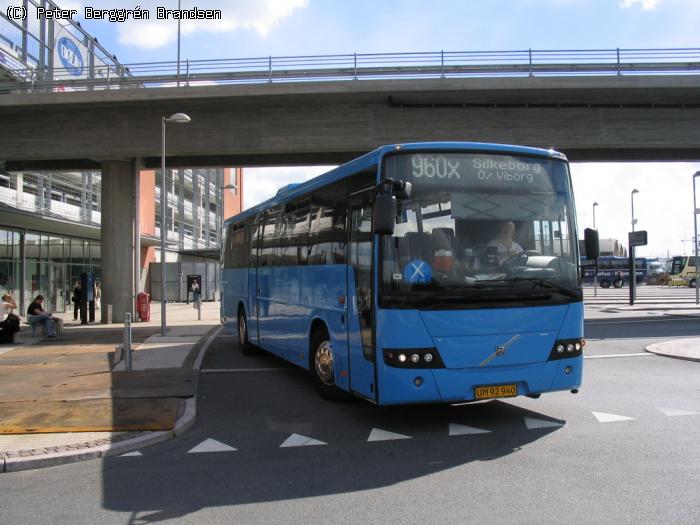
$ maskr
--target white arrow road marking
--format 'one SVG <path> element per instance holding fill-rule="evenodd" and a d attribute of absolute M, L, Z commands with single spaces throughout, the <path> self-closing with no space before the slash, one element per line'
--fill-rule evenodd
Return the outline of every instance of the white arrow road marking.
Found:
<path fill-rule="evenodd" d="M 696 415 L 699 413 L 697 412 L 690 411 L 679 409 L 659 408 L 659 410 L 667 416 L 679 416 L 692 415 Z"/>
<path fill-rule="evenodd" d="M 524 417 L 525 423 L 528 429 L 553 428 L 558 427 L 562 427 L 563 423 L 535 418 L 528 417 Z"/>
<path fill-rule="evenodd" d="M 593 411 L 592 414 L 597 418 L 599 422 L 603 423 L 633 420 L 636 418 L 619 415 Z"/>
<path fill-rule="evenodd" d="M 209 438 L 204 441 L 187 452 L 190 453 L 197 453 L 220 452 L 225 452 L 236 451 L 237 449 L 213 439 Z"/>
<path fill-rule="evenodd" d="M 458 424 L 450 423 L 449 428 L 449 436 L 464 435 L 479 434 L 490 433 L 491 431 L 474 427 Z"/>
<path fill-rule="evenodd" d="M 367 440 L 368 442 L 375 441 L 397 440 L 400 439 L 409 439 L 412 437 L 401 434 L 391 432 L 377 428 L 373 428 Z"/>
<path fill-rule="evenodd" d="M 120 455 L 119 457 L 134 457 L 143 456 L 143 454 L 141 452 L 137 451 L 132 451 L 134 452 L 125 453 Z"/>
<path fill-rule="evenodd" d="M 301 435 L 295 433 L 289 436 L 280 446 L 280 448 L 287 447 L 312 446 L 315 445 L 326 445 L 327 443 L 305 436 Z"/>

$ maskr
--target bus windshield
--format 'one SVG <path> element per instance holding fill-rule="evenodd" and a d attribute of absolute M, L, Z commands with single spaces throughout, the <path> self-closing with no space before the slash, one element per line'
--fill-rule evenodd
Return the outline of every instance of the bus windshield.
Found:
<path fill-rule="evenodd" d="M 580 300 L 580 284 L 577 270 L 578 250 L 568 169 L 564 161 L 507 155 L 447 152 L 443 154 L 397 154 L 386 158 L 383 172 L 385 177 L 412 183 L 411 199 L 399 201 L 397 224 L 393 235 L 382 237 L 381 255 L 381 300 L 384 306 L 435 306 L 456 307 L 502 301 L 516 306 L 521 299 L 526 304 Z"/>

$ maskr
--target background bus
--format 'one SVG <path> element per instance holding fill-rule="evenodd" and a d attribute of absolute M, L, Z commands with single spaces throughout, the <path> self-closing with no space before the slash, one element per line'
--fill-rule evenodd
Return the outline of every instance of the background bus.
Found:
<path fill-rule="evenodd" d="M 437 402 L 449 403 L 521 395 L 534 397 L 553 390 L 577 390 L 582 378 L 583 316 L 576 223 L 568 164 L 564 156 L 549 150 L 469 143 L 430 143 L 383 147 L 310 181 L 284 188 L 273 198 L 228 220 L 222 259 L 222 323 L 238 337 L 244 352 L 253 352 L 258 347 L 309 370 L 322 395 L 333 400 L 351 393 L 380 405 Z"/>
<path fill-rule="evenodd" d="M 683 286 L 696 287 L 697 275 L 694 256 L 675 256 L 667 262 L 667 270 L 669 274 L 669 286 Z"/>
<path fill-rule="evenodd" d="M 598 268 L 597 281 L 600 287 L 605 288 L 620 288 L 624 285 L 629 285 L 630 275 L 628 257 L 609 256 L 602 256 L 598 258 Z M 581 265 L 583 273 L 583 283 L 592 284 L 595 273 L 595 262 L 583 256 L 581 258 Z M 637 278 L 637 283 L 646 282 L 648 274 L 648 267 L 646 258 L 635 258 L 635 270 Z"/>

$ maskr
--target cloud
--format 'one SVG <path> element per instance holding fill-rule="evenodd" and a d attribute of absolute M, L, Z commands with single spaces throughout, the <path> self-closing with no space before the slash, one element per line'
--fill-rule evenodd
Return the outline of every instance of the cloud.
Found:
<path fill-rule="evenodd" d="M 222 20 L 181 20 L 181 35 L 191 35 L 205 33 L 224 33 L 242 29 L 255 31 L 265 37 L 285 18 L 291 15 L 293 11 L 307 7 L 310 0 L 182 0 L 181 9 L 217 9 L 221 11 Z M 176 40 L 177 36 L 177 20 L 157 20 L 157 7 L 164 7 L 168 9 L 177 9 L 176 0 L 143 0 L 136 5 L 150 12 L 150 20 L 128 20 L 117 24 L 118 38 L 120 44 L 144 49 L 153 49 L 161 47 Z M 116 0 L 105 0 L 98 5 L 81 2 L 83 6 L 90 5 L 100 9 L 124 9 L 124 2 Z M 69 0 L 74 4 L 78 0 Z"/>
<path fill-rule="evenodd" d="M 300 183 L 333 169 L 336 166 L 315 166 L 311 167 L 286 167 L 264 168 L 244 168 L 244 204 L 245 208 L 249 208 L 262 202 L 275 195 L 280 188 L 291 183 Z"/>
<path fill-rule="evenodd" d="M 592 203 L 599 202 L 596 212 L 596 225 L 601 238 L 615 238 L 627 245 L 627 234 L 631 229 L 631 191 L 638 188 L 639 192 L 634 198 L 635 217 L 638 221 L 635 229 L 648 231 L 649 246 L 636 250 L 639 255 L 670 256 L 682 254 L 693 246 L 689 241 L 693 234 L 692 174 L 700 169 L 700 164 L 680 162 L 650 163 L 573 163 L 571 167 L 578 219 L 579 234 L 583 235 L 583 229 L 592 226 Z"/>
<path fill-rule="evenodd" d="M 661 0 L 620 0 L 620 8 L 630 8 L 635 6 L 640 5 L 644 11 L 648 11 L 653 10 L 658 6 Z"/>

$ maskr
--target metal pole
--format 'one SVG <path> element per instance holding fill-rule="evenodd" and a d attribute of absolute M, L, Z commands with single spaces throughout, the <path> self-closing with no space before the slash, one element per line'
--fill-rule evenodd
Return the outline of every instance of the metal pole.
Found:
<path fill-rule="evenodd" d="M 198 320 L 201 321 L 201 291 L 200 289 L 200 294 L 198 299 L 197 302 Z"/>
<path fill-rule="evenodd" d="M 132 371 L 132 350 L 131 346 L 132 342 L 131 325 L 131 314 L 127 312 L 124 315 L 124 338 L 125 358 L 125 367 L 126 371 Z"/>
<path fill-rule="evenodd" d="M 694 216 L 694 226 L 695 262 L 695 287 L 696 305 L 700 304 L 700 289 L 698 281 L 698 269 L 699 265 L 698 246 L 697 217 L 699 211 L 696 204 L 696 178 L 700 175 L 700 171 L 694 174 L 693 179 L 693 194 Z"/>
<path fill-rule="evenodd" d="M 180 85 L 180 78 L 179 80 L 180 72 L 180 64 L 181 60 L 180 56 L 181 44 L 181 21 L 178 17 L 177 26 L 178 26 L 177 33 L 177 87 L 181 86 Z M 178 12 L 182 11 L 181 10 L 181 0 L 178 0 Z"/>
<path fill-rule="evenodd" d="M 635 248 L 630 242 L 629 246 L 631 261 L 630 290 L 630 305 L 634 304 L 634 300 L 636 299 L 636 271 Z M 632 232 L 636 231 L 635 230 L 634 205 L 634 196 L 637 190 L 633 190 L 631 193 L 631 213 L 632 217 L 631 220 Z"/>
<path fill-rule="evenodd" d="M 166 275 L 165 258 L 166 222 L 166 189 L 165 180 L 166 176 L 165 159 L 166 144 L 165 140 L 166 124 L 166 118 L 162 116 L 162 147 L 161 170 L 161 193 L 160 197 L 161 203 L 161 227 L 160 231 L 161 237 L 160 242 L 161 258 L 161 336 L 165 337 L 167 332 L 166 321 Z"/>
<path fill-rule="evenodd" d="M 593 278 L 594 292 L 594 297 L 597 297 L 597 278 L 598 264 L 598 260 L 596 257 L 595 263 L 594 274 Z M 598 202 L 594 202 L 593 205 L 593 228 L 595 231 L 596 227 L 595 212 L 596 206 L 598 206 Z"/>
<path fill-rule="evenodd" d="M 141 260 L 140 255 L 141 234 L 140 230 L 141 226 L 140 215 L 140 167 L 141 163 L 140 159 L 135 159 L 134 164 L 134 299 L 131 304 L 135 305 L 135 300 L 140 292 L 140 273 Z"/>

